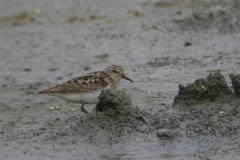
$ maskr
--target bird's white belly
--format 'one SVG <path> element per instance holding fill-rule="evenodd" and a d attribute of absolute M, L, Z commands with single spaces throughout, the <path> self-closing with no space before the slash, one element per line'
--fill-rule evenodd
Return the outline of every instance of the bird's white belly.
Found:
<path fill-rule="evenodd" d="M 89 104 L 97 104 L 99 101 L 98 96 L 99 96 L 101 91 L 97 92 L 90 92 L 80 93 L 72 94 L 74 93 L 68 94 L 52 94 L 50 95 L 55 96 L 70 102 L 80 103 Z"/>

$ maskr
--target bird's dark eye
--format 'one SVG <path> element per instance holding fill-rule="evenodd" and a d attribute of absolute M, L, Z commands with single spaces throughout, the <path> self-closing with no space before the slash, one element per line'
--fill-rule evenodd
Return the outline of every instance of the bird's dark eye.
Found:
<path fill-rule="evenodd" d="M 113 69 L 113 73 L 116 73 L 118 71 L 114 70 Z"/>

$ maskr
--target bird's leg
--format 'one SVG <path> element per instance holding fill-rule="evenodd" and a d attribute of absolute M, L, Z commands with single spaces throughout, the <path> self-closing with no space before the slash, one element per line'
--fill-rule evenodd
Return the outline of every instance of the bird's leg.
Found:
<path fill-rule="evenodd" d="M 81 108 L 82 112 L 85 112 L 83 113 L 88 114 L 89 113 L 86 109 L 85 111 L 84 105 L 86 104 L 82 104 Z"/>

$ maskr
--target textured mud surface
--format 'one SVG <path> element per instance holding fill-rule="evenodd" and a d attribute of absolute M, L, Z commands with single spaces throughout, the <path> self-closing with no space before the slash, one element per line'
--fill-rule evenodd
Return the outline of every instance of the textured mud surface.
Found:
<path fill-rule="evenodd" d="M 231 90 L 228 86 L 223 75 L 219 73 L 215 73 L 214 75 L 210 74 L 208 75 L 206 79 L 202 78 L 197 80 L 192 84 L 188 84 L 185 88 L 181 85 L 179 85 L 179 94 L 175 97 L 174 104 L 175 105 L 191 106 L 194 105 L 201 103 L 206 103 L 206 101 L 214 102 L 219 101 L 225 101 L 227 96 L 228 97 L 233 94 Z"/>
<path fill-rule="evenodd" d="M 104 0 L 100 1 L 88 0 L 77 0 L 73 1 L 59 0 L 54 1 L 43 0 L 39 1 L 25 0 L 20 1 L 10 0 L 2 0 L 0 7 L 0 78 L 0 159 L 121 159 L 240 159 L 239 154 L 239 107 L 240 81 L 239 77 L 240 17 L 240 0 L 197 1 L 191 0 L 147 0 L 118 1 Z M 135 83 L 121 81 L 117 91 L 109 90 L 100 95 L 101 102 L 97 105 L 85 105 L 90 114 L 86 115 L 80 111 L 79 104 L 71 104 L 57 98 L 45 96 L 37 96 L 35 92 L 51 87 L 88 72 L 102 70 L 112 63 L 123 66 L 125 72 Z"/>
<path fill-rule="evenodd" d="M 1 103 L 1 122 L 2 130 L 1 135 L 2 151 L 5 158 L 13 159 L 18 156 L 26 158 L 40 157 L 50 159 L 55 158 L 68 159 L 70 156 L 73 160 L 79 157 L 90 159 L 148 159 L 152 158 L 157 159 L 177 159 L 181 158 L 192 159 L 207 159 L 225 157 L 238 158 L 240 153 L 238 148 L 240 127 L 239 122 L 240 104 L 237 97 L 226 84 L 225 78 L 219 73 L 214 73 L 206 77 L 206 79 L 198 79 L 193 84 L 189 84 L 185 87 L 180 85 L 180 90 L 174 101 L 174 105 L 166 106 L 165 110 L 152 113 L 142 109 L 132 103 L 131 97 L 123 91 L 108 89 L 99 96 L 100 101 L 92 112 L 86 115 L 82 113 L 68 110 L 63 108 L 56 111 L 47 111 L 45 107 L 49 105 L 38 100 L 34 94 L 43 84 L 39 83 L 29 83 L 18 86 L 5 86 L 3 91 L 6 95 L 5 98 L 11 100 L 12 104 Z M 238 75 L 231 75 L 235 84 L 234 88 L 239 86 L 235 83 L 240 80 Z M 32 106 L 26 106 L 25 101 L 32 101 Z M 49 97 L 48 101 L 53 104 L 57 101 Z M 14 98 L 13 94 L 20 94 L 21 98 Z M 208 96 L 202 96 L 204 91 Z M 15 108 L 16 104 L 19 108 Z"/>

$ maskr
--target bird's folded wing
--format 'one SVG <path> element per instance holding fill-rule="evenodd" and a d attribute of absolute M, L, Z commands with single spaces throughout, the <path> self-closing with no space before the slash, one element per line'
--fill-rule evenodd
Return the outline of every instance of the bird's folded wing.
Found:
<path fill-rule="evenodd" d="M 77 93 L 88 92 L 92 92 L 101 90 L 105 88 L 109 85 L 109 81 L 100 74 L 101 75 L 97 75 L 88 74 L 81 76 L 82 77 L 75 78 L 61 85 L 45 90 L 42 91 L 37 94 L 39 94 L 64 93 Z"/>

